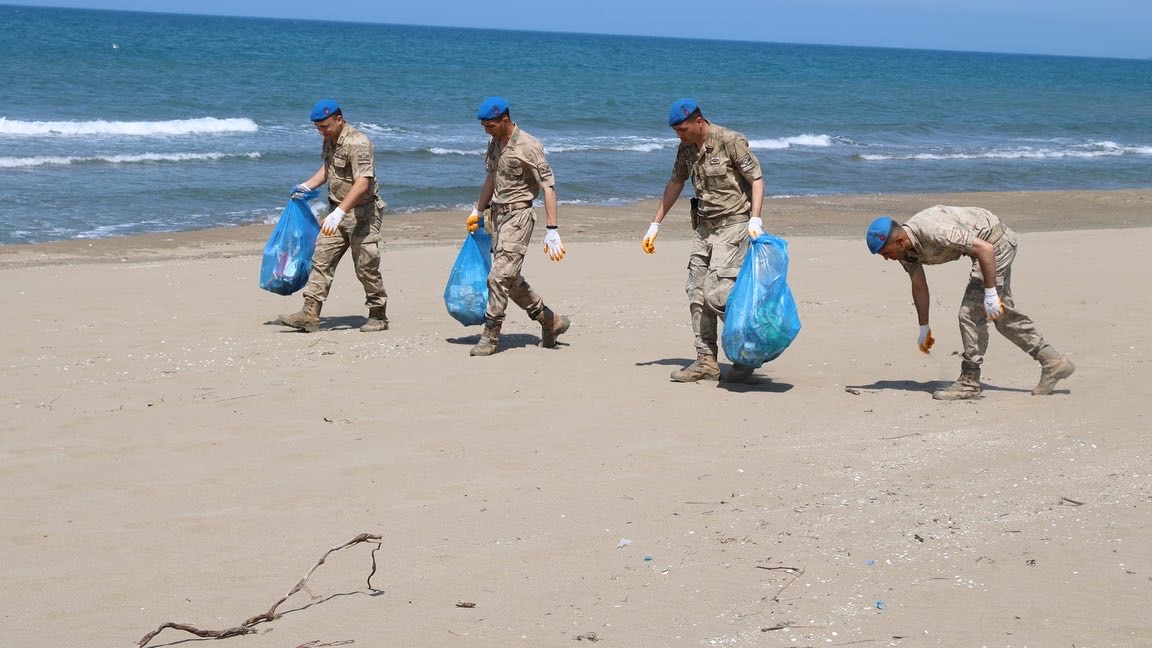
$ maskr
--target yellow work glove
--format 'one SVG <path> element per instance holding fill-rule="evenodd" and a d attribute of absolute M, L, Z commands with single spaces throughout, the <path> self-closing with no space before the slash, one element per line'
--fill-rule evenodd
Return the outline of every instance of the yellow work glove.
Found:
<path fill-rule="evenodd" d="M 935 341 L 929 325 L 921 325 L 920 328 L 918 340 L 918 344 L 919 350 L 923 353 L 928 354 Z"/>
<path fill-rule="evenodd" d="M 993 321 L 998 320 L 1003 314 L 1003 306 L 998 296 L 996 288 L 984 288 L 984 306 L 987 317 Z"/>
<path fill-rule="evenodd" d="M 553 227 L 549 227 L 544 238 L 544 250 L 551 260 L 558 261 L 564 257 L 566 252 L 557 229 Z"/>
<path fill-rule="evenodd" d="M 655 250 L 654 243 L 657 237 L 660 224 L 652 221 L 642 243 L 642 249 L 649 254 L 654 254 Z"/>
<path fill-rule="evenodd" d="M 761 217 L 750 217 L 747 227 L 747 232 L 748 238 L 754 240 L 763 234 L 763 223 Z"/>
<path fill-rule="evenodd" d="M 473 233 L 478 229 L 483 226 L 483 214 L 474 208 L 473 208 L 469 216 L 466 221 L 466 226 L 469 233 Z"/>
<path fill-rule="evenodd" d="M 326 236 L 334 235 L 338 232 L 338 228 L 346 213 L 343 209 L 337 207 L 326 217 L 321 228 L 322 234 Z"/>

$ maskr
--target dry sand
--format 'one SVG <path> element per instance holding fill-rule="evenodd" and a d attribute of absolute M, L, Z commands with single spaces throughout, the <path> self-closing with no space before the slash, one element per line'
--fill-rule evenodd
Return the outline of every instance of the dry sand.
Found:
<path fill-rule="evenodd" d="M 389 216 L 383 266 L 393 330 L 361 335 L 363 292 L 345 261 L 317 334 L 300 334 L 266 323 L 301 303 L 258 290 L 259 253 L 269 226 L 0 248 L 0 287 L 8 342 L 0 353 L 0 646 L 128 646 L 166 620 L 221 630 L 267 610 L 329 548 L 365 531 L 383 536 L 369 594 L 370 546 L 336 552 L 257 634 L 210 644 L 254 648 L 342 645 L 374 647 L 571 646 L 575 641 L 622 647 L 705 646 L 1144 646 L 1152 636 L 1152 465 L 1147 431 L 1152 262 L 1152 191 L 781 198 L 765 205 L 767 228 L 791 240 L 791 283 L 805 327 L 792 347 L 746 386 L 673 384 L 667 375 L 694 355 L 683 288 L 689 234 L 681 204 L 649 257 L 639 247 L 652 207 L 560 209 L 568 257 L 554 264 L 535 246 L 524 273 L 554 309 L 572 315 L 573 327 L 555 351 L 536 348 L 538 326 L 510 310 L 505 350 L 489 359 L 467 357 L 479 329 L 461 327 L 444 312 L 441 290 L 462 236 L 463 213 Z M 1080 369 L 1050 397 L 1031 397 L 1036 364 L 994 333 L 985 369 L 986 393 L 978 402 L 936 403 L 928 393 L 958 373 L 955 313 L 968 269 L 960 263 L 929 269 L 936 348 L 920 355 L 907 280 L 898 265 L 868 255 L 859 233 L 878 212 L 903 217 L 938 202 L 990 207 L 1023 235 L 1014 275 L 1017 303 Z M 168 629 L 149 645 L 202 645 Z"/>

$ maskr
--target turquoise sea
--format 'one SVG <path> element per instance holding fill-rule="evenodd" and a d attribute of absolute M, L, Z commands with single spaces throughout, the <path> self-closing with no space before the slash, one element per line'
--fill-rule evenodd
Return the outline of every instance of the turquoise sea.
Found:
<path fill-rule="evenodd" d="M 769 196 L 885 192 L 1145 188 L 1152 185 L 1152 61 L 989 54 L 481 30 L 0 6 L 0 87 L 0 244 L 88 238 L 266 222 L 277 218 L 291 188 L 319 166 L 320 139 L 308 120 L 309 106 L 320 97 L 337 98 L 351 122 L 375 140 L 382 195 L 392 212 L 461 208 L 474 201 L 482 176 L 485 135 L 473 116 L 476 106 L 490 93 L 509 97 L 514 120 L 545 143 L 563 203 L 621 204 L 659 195 L 670 172 L 676 141 L 666 122 L 667 106 L 680 95 L 697 97 L 711 121 L 745 132 L 764 165 Z"/>

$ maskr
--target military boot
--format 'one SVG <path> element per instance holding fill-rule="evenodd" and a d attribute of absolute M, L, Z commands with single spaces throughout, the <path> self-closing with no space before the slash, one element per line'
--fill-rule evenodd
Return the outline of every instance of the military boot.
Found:
<path fill-rule="evenodd" d="M 1057 382 L 1072 375 L 1075 370 L 1074 364 L 1066 357 L 1061 355 L 1050 347 L 1046 347 L 1038 354 L 1036 359 L 1040 362 L 1042 371 L 1039 382 L 1031 393 L 1035 395 L 1048 395 L 1052 393 Z"/>
<path fill-rule="evenodd" d="M 933 399 L 940 400 L 962 400 L 979 398 L 981 391 L 979 370 L 964 370 L 955 382 L 946 387 L 933 392 Z"/>
<path fill-rule="evenodd" d="M 734 363 L 732 368 L 724 378 L 724 382 L 735 383 L 748 383 L 752 381 L 754 368 L 750 366 L 738 363 Z"/>
<path fill-rule="evenodd" d="M 369 308 L 368 320 L 359 328 L 360 332 L 375 332 L 388 330 L 389 326 L 386 314 L 386 306 L 379 306 Z"/>
<path fill-rule="evenodd" d="M 697 360 L 690 365 L 682 369 L 672 372 L 671 376 L 671 380 L 677 382 L 695 382 L 704 380 L 713 381 L 718 381 L 720 377 L 720 372 L 718 363 L 715 354 L 710 354 L 698 353 Z"/>
<path fill-rule="evenodd" d="M 569 318 L 563 315 L 556 316 L 550 308 L 545 307 L 536 319 L 541 325 L 541 339 L 540 346 L 544 348 L 552 348 L 556 346 L 558 336 L 566 332 L 570 326 L 570 322 Z"/>
<path fill-rule="evenodd" d="M 316 332 L 319 328 L 322 302 L 311 297 L 304 296 L 304 304 L 301 310 L 295 313 L 288 315 L 280 315 L 278 321 L 280 324 L 306 332 Z"/>
<path fill-rule="evenodd" d="M 497 352 L 502 324 L 503 323 L 486 320 L 485 326 L 478 342 L 470 351 L 470 356 L 489 356 Z"/>

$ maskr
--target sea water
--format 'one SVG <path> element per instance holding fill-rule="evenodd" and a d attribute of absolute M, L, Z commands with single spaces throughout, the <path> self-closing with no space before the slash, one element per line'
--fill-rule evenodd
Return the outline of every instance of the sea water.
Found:
<path fill-rule="evenodd" d="M 0 244 L 186 230 L 274 221 L 284 207 L 290 188 L 319 169 L 320 138 L 307 117 L 312 103 L 327 96 L 341 102 L 348 120 L 374 140 L 380 192 L 392 212 L 465 209 L 479 194 L 486 137 L 474 114 L 484 97 L 497 93 L 510 99 L 514 121 L 544 142 L 562 204 L 623 204 L 661 195 L 678 143 L 667 123 L 667 108 L 680 96 L 696 97 L 710 121 L 744 132 L 763 165 L 769 196 L 891 192 L 1146 188 L 1152 185 L 1152 61 L 992 54 L 482 30 L 0 6 L 0 88 Z"/>

